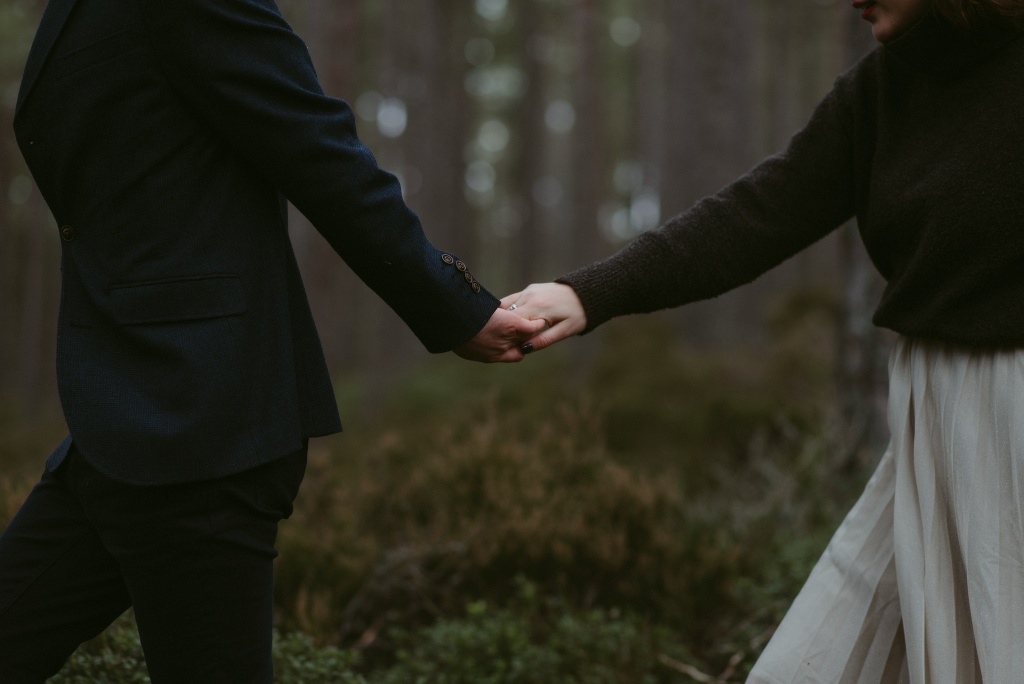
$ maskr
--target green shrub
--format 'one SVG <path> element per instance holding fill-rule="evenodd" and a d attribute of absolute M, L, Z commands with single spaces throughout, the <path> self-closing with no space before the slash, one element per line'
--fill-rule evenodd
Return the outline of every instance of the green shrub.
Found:
<path fill-rule="evenodd" d="M 133 618 L 127 613 L 97 638 L 80 647 L 57 675 L 48 680 L 50 684 L 138 684 L 150 682 L 137 630 Z"/>
<path fill-rule="evenodd" d="M 137 629 L 131 614 L 127 613 L 97 638 L 79 648 L 57 675 L 49 680 L 49 684 L 141 684 L 150 682 Z M 274 634 L 273 653 L 276 684 L 365 684 L 365 680 L 353 670 L 358 663 L 358 655 L 353 651 L 340 649 L 330 646 L 317 646 L 311 637 L 296 633 Z"/>
<path fill-rule="evenodd" d="M 365 684 L 365 679 L 353 671 L 359 661 L 358 655 L 352 650 L 344 650 L 329 646 L 317 646 L 311 637 L 298 633 L 291 633 L 284 635 L 275 635 L 274 649 L 275 681 L 279 684 Z"/>
<path fill-rule="evenodd" d="M 653 318 L 638 326 L 613 326 L 605 335 L 606 344 L 594 362 L 585 391 L 600 398 L 605 415 L 605 442 L 618 460 L 634 468 L 674 469 L 683 475 L 682 493 L 702 493 L 715 484 L 715 468 L 725 465 L 738 470 L 748 465 L 751 442 L 761 442 L 775 453 L 798 447 L 807 434 L 820 434 L 834 400 L 831 346 L 818 343 L 831 330 L 814 311 L 804 316 L 799 337 L 780 333 L 774 343 L 760 348 L 696 349 L 679 342 L 679 335 L 665 320 Z"/>
<path fill-rule="evenodd" d="M 643 619 L 613 611 L 596 610 L 579 613 L 569 611 L 559 602 L 542 603 L 533 584 L 521 583 L 519 599 L 506 608 L 497 608 L 482 602 L 471 603 L 461 618 L 441 620 L 432 626 L 411 632 L 396 630 L 397 662 L 390 668 L 370 677 L 371 684 L 615 684 L 619 683 L 644 684 L 679 681 L 677 673 L 665 667 L 659 660 L 665 650 L 680 653 L 668 632 L 651 628 Z"/>

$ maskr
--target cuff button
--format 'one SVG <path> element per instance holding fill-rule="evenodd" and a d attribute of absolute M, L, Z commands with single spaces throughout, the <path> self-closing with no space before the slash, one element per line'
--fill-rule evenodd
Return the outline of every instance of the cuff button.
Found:
<path fill-rule="evenodd" d="M 446 253 L 441 255 L 441 260 L 445 263 L 449 265 L 455 263 L 455 258 L 451 255 Z"/>

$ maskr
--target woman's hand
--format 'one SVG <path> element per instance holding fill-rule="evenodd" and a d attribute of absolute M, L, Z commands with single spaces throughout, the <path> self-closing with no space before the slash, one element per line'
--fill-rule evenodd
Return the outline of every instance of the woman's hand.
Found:
<path fill-rule="evenodd" d="M 524 354 L 547 347 L 568 337 L 581 333 L 587 326 L 586 313 L 576 293 L 570 286 L 558 283 L 531 284 L 521 292 L 509 295 L 501 300 L 501 307 L 509 310 L 530 320 L 543 319 L 548 327 L 522 345 L 521 349 Z"/>

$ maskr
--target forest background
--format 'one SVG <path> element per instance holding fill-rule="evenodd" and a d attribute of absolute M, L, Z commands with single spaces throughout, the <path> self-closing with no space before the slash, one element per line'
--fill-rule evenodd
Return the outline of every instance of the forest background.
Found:
<path fill-rule="evenodd" d="M 335 382 L 346 433 L 314 443 L 296 514 L 282 526 L 278 571 L 279 677 L 282 681 L 614 682 L 734 681 L 743 677 L 885 445 L 884 386 L 888 339 L 869 324 L 881 285 L 851 223 L 750 285 L 708 302 L 647 316 L 623 318 L 513 366 L 473 366 L 451 355 L 429 356 L 396 316 L 356 279 L 303 217 L 293 211 L 292 239 Z M 361 138 L 401 183 L 433 243 L 466 259 L 483 284 L 500 296 L 603 257 L 727 183 L 785 145 L 839 75 L 873 47 L 867 28 L 842 0 L 278 0 L 284 14 L 307 43 L 325 90 L 354 106 Z M 60 251 L 56 228 L 15 145 L 11 126 L 21 73 L 45 0 L 0 0 L 0 157 L 0 516 L 11 517 L 63 432 L 53 367 Z M 144 672 L 129 615 L 70 662 L 62 681 L 127 681 L 125 672 Z"/>

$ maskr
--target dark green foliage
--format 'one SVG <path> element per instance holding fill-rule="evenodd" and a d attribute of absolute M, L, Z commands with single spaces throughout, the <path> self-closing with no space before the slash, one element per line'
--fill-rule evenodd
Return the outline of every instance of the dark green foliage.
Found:
<path fill-rule="evenodd" d="M 525 585 L 524 591 L 532 596 L 511 608 L 496 609 L 480 601 L 470 604 L 463 619 L 441 621 L 430 627 L 414 633 L 400 633 L 397 640 L 399 647 L 396 665 L 374 680 L 372 684 L 404 684 L 412 682 L 447 684 L 612 684 L 623 682 L 642 684 L 673 681 L 671 672 L 657 663 L 659 650 L 671 647 L 666 634 L 653 630 L 641 620 L 613 612 L 596 610 L 578 614 L 568 613 L 562 605 L 541 606 L 532 586 Z"/>
<path fill-rule="evenodd" d="M 145 666 L 145 662 L 137 630 L 129 614 L 118 620 L 100 636 L 82 647 L 75 653 L 58 675 L 48 680 L 50 684 L 140 684 L 150 682 Z"/>
<path fill-rule="evenodd" d="M 364 678 L 353 671 L 359 660 L 358 656 L 353 650 L 345 650 L 330 646 L 317 646 L 311 638 L 302 634 L 292 633 L 287 635 L 276 635 L 274 646 L 275 682 L 282 684 L 365 684 Z"/>
<path fill-rule="evenodd" d="M 72 657 L 58 675 L 49 680 L 49 684 L 141 684 L 150 682 L 137 630 L 130 614 L 126 614 L 99 637 L 80 648 Z M 285 635 L 275 634 L 273 653 L 275 681 L 281 684 L 365 684 L 365 680 L 352 670 L 358 662 L 358 655 L 352 651 L 329 646 L 318 646 L 306 635 L 294 633 Z"/>

